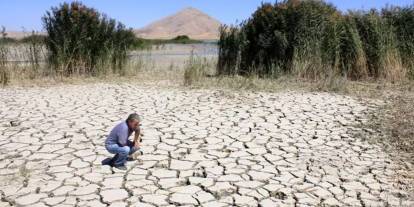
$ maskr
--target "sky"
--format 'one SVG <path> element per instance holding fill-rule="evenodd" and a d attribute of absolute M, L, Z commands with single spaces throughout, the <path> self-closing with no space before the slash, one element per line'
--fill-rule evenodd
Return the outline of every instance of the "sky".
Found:
<path fill-rule="evenodd" d="M 100 11 L 132 28 L 139 28 L 163 17 L 173 14 L 186 7 L 194 7 L 204 12 L 225 24 L 232 24 L 248 18 L 262 2 L 275 2 L 275 0 L 116 0 L 81 0 L 85 5 L 93 7 Z M 70 0 L 0 0 L 0 26 L 5 26 L 8 31 L 33 31 L 31 30 L 41 31 L 42 27 L 41 18 L 52 6 L 56 6 L 65 1 L 70 3 Z M 403 6 L 413 4 L 414 0 L 326 0 L 332 3 L 339 9 L 343 11 L 359 9 L 381 8 L 387 5 L 394 5 Z"/>

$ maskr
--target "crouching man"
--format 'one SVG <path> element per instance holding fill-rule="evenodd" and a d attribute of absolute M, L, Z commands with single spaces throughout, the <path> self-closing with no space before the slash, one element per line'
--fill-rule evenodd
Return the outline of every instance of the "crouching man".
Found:
<path fill-rule="evenodd" d="M 105 142 L 105 146 L 108 151 L 109 152 L 116 155 L 111 159 L 106 159 L 101 163 L 105 165 L 110 165 L 118 169 L 123 170 L 127 169 L 125 165 L 126 161 L 130 161 L 134 159 L 130 156 L 139 149 L 140 139 L 139 140 L 140 134 L 140 124 L 141 120 L 139 115 L 135 113 L 129 115 L 126 121 L 123 121 L 114 127 L 111 131 Z M 134 131 L 134 139 L 132 142 L 128 139 Z"/>

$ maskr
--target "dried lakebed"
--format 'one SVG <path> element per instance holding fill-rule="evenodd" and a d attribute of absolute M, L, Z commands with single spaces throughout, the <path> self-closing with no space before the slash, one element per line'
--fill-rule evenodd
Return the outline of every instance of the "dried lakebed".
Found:
<path fill-rule="evenodd" d="M 90 84 L 59 86 L 40 88 L 12 88 L 0 89 L 0 180 L 1 206 L 173 206 L 181 205 L 194 206 L 308 206 L 322 205 L 377 206 L 409 206 L 414 204 L 406 191 L 400 190 L 395 177 L 395 164 L 379 146 L 371 145 L 353 136 L 356 124 L 366 121 L 366 113 L 377 105 L 363 103 L 349 97 L 324 93 L 283 92 L 277 93 L 235 93 L 213 90 L 192 90 L 157 88 L 130 85 Z M 110 155 L 105 149 L 103 144 L 108 131 L 119 121 L 135 110 L 143 116 L 143 130 L 144 134 L 141 152 L 136 161 L 128 162 L 128 169 L 125 173 L 100 164 L 102 160 Z"/>

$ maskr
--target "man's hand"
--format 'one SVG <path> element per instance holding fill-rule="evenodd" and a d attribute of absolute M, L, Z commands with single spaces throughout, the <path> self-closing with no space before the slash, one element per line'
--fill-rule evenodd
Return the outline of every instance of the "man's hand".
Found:
<path fill-rule="evenodd" d="M 136 141 L 134 141 L 133 145 L 134 143 L 134 148 L 138 149 L 140 145 L 140 142 Z"/>

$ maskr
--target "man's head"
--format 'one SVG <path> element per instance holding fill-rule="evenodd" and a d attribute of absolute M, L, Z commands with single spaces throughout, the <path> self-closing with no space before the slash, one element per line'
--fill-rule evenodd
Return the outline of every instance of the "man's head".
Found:
<path fill-rule="evenodd" d="M 129 129 L 133 130 L 134 131 L 138 129 L 140 125 L 141 120 L 140 116 L 136 113 L 133 113 L 129 115 L 126 121 L 128 125 Z"/>

